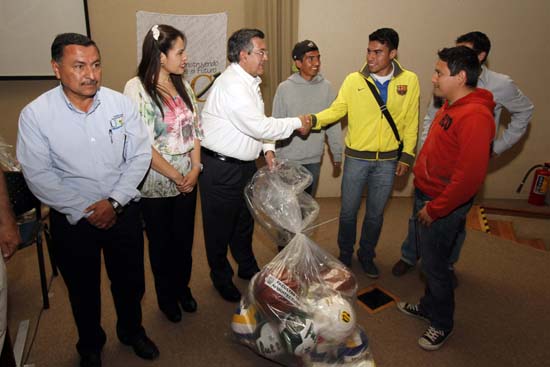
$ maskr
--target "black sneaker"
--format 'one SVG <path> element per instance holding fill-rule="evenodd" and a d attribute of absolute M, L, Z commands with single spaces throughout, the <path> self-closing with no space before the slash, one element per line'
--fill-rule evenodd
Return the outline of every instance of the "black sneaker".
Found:
<path fill-rule="evenodd" d="M 393 266 L 392 270 L 392 274 L 397 277 L 399 277 L 403 275 L 412 269 L 413 269 L 414 265 L 410 265 L 401 259 Z"/>
<path fill-rule="evenodd" d="M 442 346 L 446 341 L 452 334 L 454 330 L 446 331 L 435 328 L 431 326 L 424 332 L 423 336 L 418 339 L 418 343 L 420 347 L 426 350 L 432 351 L 437 350 L 442 347 Z"/>
<path fill-rule="evenodd" d="M 360 258 L 360 263 L 362 267 L 363 270 L 367 276 L 374 279 L 379 278 L 379 270 L 372 259 L 361 260 Z"/>
<path fill-rule="evenodd" d="M 404 302 L 398 302 L 397 304 L 397 308 L 402 312 L 408 315 L 425 321 L 430 322 L 429 318 L 427 315 L 420 311 L 419 304 L 412 304 Z"/>

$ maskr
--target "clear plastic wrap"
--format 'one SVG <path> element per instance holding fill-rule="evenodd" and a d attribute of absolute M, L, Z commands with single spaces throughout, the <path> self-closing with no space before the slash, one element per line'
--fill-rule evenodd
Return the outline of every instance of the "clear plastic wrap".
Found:
<path fill-rule="evenodd" d="M 233 317 L 231 325 L 233 334 L 237 340 L 262 356 L 288 366 L 327 366 L 367 367 L 375 366 L 370 350 L 366 333 L 357 323 L 355 309 L 357 285 L 354 274 L 335 258 L 320 248 L 303 233 L 316 220 L 320 208 L 311 196 L 303 191 L 312 182 L 308 170 L 297 164 L 283 160 L 277 162 L 273 171 L 265 167 L 257 172 L 244 191 L 247 203 L 257 222 L 263 226 L 277 244 L 288 243 L 250 282 L 248 291 L 243 297 Z"/>

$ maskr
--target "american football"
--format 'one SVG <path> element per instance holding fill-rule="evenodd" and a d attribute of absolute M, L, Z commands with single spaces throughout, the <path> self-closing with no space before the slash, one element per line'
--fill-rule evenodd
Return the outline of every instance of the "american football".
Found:
<path fill-rule="evenodd" d="M 270 271 L 270 269 L 265 269 L 255 278 L 254 291 L 253 293 L 257 304 L 267 316 L 281 319 L 293 309 L 299 306 L 299 302 L 300 284 L 299 280 L 294 277 L 292 273 L 283 268 L 281 271 L 277 272 Z"/>

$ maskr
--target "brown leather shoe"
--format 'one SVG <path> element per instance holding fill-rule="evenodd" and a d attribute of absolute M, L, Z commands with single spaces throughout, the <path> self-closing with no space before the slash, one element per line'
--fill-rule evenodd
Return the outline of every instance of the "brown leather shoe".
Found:
<path fill-rule="evenodd" d="M 407 263 L 400 259 L 393 267 L 392 270 L 392 274 L 397 277 L 399 277 L 403 275 L 415 267 L 414 266 Z"/>

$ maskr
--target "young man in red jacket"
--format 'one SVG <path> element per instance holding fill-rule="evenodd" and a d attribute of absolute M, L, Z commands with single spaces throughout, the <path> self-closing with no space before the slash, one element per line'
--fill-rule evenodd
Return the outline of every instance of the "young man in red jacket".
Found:
<path fill-rule="evenodd" d="M 427 350 L 438 350 L 453 332 L 454 298 L 454 290 L 448 265 L 451 252 L 457 234 L 465 220 L 473 200 L 485 177 L 495 131 L 493 112 L 494 104 L 492 94 L 486 90 L 476 88 L 480 67 L 476 53 L 467 47 L 459 46 L 438 51 L 439 56 L 432 79 L 434 94 L 447 100 L 441 109 L 437 112 L 425 143 L 417 159 L 414 170 L 416 230 L 419 248 L 423 259 L 422 264 L 427 282 L 424 295 L 418 304 L 398 303 L 398 309 L 408 315 L 429 321 L 430 325 L 418 342 L 421 347 Z"/>

